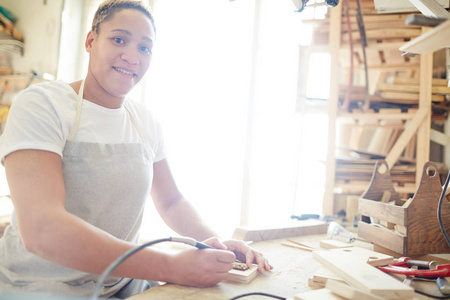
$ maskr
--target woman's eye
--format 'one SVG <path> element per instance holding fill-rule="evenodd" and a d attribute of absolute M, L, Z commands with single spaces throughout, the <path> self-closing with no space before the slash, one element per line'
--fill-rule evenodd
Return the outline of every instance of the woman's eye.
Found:
<path fill-rule="evenodd" d="M 151 49 L 150 48 L 145 46 L 142 46 L 139 48 L 141 52 L 146 53 L 151 53 Z"/>
<path fill-rule="evenodd" d="M 119 44 L 123 44 L 124 42 L 125 41 L 121 38 L 115 38 L 113 39 L 115 43 Z"/>

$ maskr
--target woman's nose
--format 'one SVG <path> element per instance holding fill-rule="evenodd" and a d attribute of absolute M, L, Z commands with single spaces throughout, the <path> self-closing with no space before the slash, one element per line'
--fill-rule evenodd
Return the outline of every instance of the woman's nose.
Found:
<path fill-rule="evenodd" d="M 129 50 L 131 51 L 127 51 L 121 54 L 120 57 L 122 60 L 126 61 L 130 64 L 138 64 L 139 62 L 138 55 L 135 51 Z"/>

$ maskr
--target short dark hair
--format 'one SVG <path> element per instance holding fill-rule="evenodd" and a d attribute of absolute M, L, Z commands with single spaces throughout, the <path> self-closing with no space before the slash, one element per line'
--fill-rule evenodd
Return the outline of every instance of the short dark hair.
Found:
<path fill-rule="evenodd" d="M 125 9 L 134 9 L 143 12 L 150 20 L 154 29 L 155 29 L 154 19 L 148 9 L 143 5 L 141 1 L 133 0 L 108 0 L 100 4 L 95 14 L 92 22 L 92 26 L 91 30 L 98 35 L 99 31 L 99 28 L 102 23 L 111 19 L 114 14 L 119 11 Z"/>

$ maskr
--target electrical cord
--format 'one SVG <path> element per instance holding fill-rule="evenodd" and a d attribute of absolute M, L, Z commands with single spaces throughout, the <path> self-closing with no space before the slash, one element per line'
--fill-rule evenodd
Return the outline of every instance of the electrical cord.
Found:
<path fill-rule="evenodd" d="M 256 295 L 268 297 L 282 300 L 286 300 L 287 298 L 271 294 L 260 292 L 252 292 L 250 293 L 242 294 L 231 298 L 227 300 L 233 300 L 243 298 L 248 296 L 252 296 Z"/>
<path fill-rule="evenodd" d="M 161 239 L 153 240 L 138 246 L 126 252 L 113 262 L 109 266 L 102 274 L 98 281 L 95 289 L 91 297 L 91 300 L 97 300 L 102 286 L 105 281 L 118 266 L 131 256 L 137 252 L 147 247 L 158 243 L 171 241 L 174 242 L 178 242 L 183 243 L 194 246 L 200 249 L 214 248 L 208 245 L 197 241 L 191 238 L 185 237 L 170 237 Z"/>
<path fill-rule="evenodd" d="M 443 200 L 444 200 L 446 191 L 449 184 L 450 178 L 450 172 L 449 172 L 446 179 L 443 189 L 441 193 L 440 198 L 438 203 L 437 214 L 438 222 L 441 230 L 448 245 L 450 246 L 450 239 L 446 231 L 442 221 L 442 217 L 441 215 Z"/>

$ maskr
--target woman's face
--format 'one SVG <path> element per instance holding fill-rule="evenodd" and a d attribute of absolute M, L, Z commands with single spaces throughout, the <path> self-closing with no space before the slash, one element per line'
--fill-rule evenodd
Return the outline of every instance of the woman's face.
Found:
<path fill-rule="evenodd" d="M 115 13 L 112 18 L 104 22 L 100 25 L 98 34 L 91 32 L 88 35 L 86 41 L 86 50 L 90 55 L 88 77 L 92 76 L 94 79 L 94 84 L 101 89 L 100 93 L 105 93 L 109 96 L 119 98 L 123 98 L 142 78 L 148 69 L 152 54 L 151 52 L 155 35 L 154 29 L 150 20 L 143 12 L 133 9 L 124 9 Z"/>

